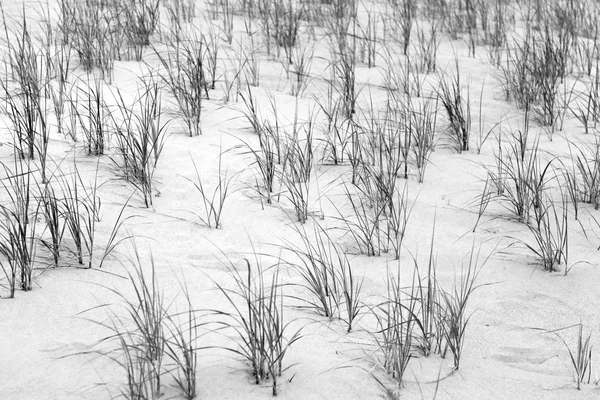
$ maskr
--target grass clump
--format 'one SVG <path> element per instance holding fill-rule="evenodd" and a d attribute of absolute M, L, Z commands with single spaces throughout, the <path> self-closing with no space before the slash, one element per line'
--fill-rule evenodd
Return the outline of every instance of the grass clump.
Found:
<path fill-rule="evenodd" d="M 227 260 L 227 267 L 235 283 L 235 287 L 231 289 L 217 282 L 217 287 L 233 310 L 229 311 L 214 310 L 215 315 L 225 318 L 218 323 L 223 327 L 234 331 L 237 338 L 235 346 L 224 348 L 240 356 L 248 362 L 253 379 L 257 385 L 266 380 L 271 379 L 273 397 L 277 395 L 280 385 L 279 381 L 281 376 L 289 367 L 284 367 L 284 359 L 290 347 L 302 337 L 301 329 L 293 331 L 290 335 L 290 322 L 285 322 L 282 290 L 283 286 L 280 282 L 278 264 L 268 268 L 263 269 L 257 255 L 255 267 L 245 258 L 245 271 L 241 272 L 231 260 Z"/>

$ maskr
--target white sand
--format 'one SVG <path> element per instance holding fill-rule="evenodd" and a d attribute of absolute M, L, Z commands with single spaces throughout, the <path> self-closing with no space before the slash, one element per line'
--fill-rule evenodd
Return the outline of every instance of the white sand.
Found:
<path fill-rule="evenodd" d="M 412 177 L 408 183 L 411 198 L 416 198 L 402 256 L 402 268 L 412 269 L 411 252 L 425 265 L 436 213 L 435 247 L 439 280 L 449 285 L 474 242 L 484 256 L 496 250 L 478 278 L 478 284 L 491 283 L 475 291 L 469 309 L 474 313 L 468 327 L 460 370 L 451 374 L 451 357 L 414 358 L 410 363 L 401 399 L 432 399 L 437 389 L 437 399 L 591 399 L 600 396 L 599 387 L 590 383 L 577 392 L 567 349 L 556 335 L 545 332 L 583 322 L 586 331 L 594 330 L 592 342 L 597 349 L 600 314 L 598 251 L 600 231 L 586 220 L 587 213 L 600 217 L 589 205 L 581 205 L 582 225 L 589 230 L 587 239 L 578 223 L 569 218 L 569 274 L 545 272 L 538 261 L 517 239 L 533 241 L 525 225 L 508 219 L 509 212 L 493 203 L 480 222 L 475 239 L 471 232 L 477 219 L 477 197 L 482 191 L 486 173 L 484 165 L 494 165 L 493 136 L 478 155 L 474 149 L 465 155 L 437 146 L 422 185 Z M 193 212 L 202 212 L 200 197 L 186 177 L 194 180 L 193 157 L 207 186 L 212 188 L 217 180 L 218 153 L 239 144 L 239 139 L 256 143 L 239 111 L 243 103 L 221 103 L 222 88 L 216 88 L 204 111 L 201 136 L 191 138 L 178 131 L 178 121 L 174 121 L 155 175 L 160 196 L 154 198 L 153 209 L 144 209 L 139 197 L 134 196 L 126 215 L 139 215 L 125 226 L 144 253 L 152 251 L 165 299 L 181 298 L 178 280 L 184 280 L 189 287 L 193 304 L 198 308 L 230 308 L 211 281 L 230 282 L 230 278 L 218 260 L 220 251 L 237 260 L 253 246 L 276 255 L 283 240 L 293 240 L 293 209 L 285 199 L 273 205 L 262 204 L 253 187 L 255 172 L 248 168 L 251 160 L 235 151 L 225 153 L 222 160 L 231 174 L 238 173 L 223 213 L 223 228 L 217 231 L 201 225 Z M 107 288 L 129 293 L 131 286 L 122 277 L 131 246 L 125 244 L 98 271 L 70 268 L 68 259 L 62 269 L 37 271 L 32 292 L 17 291 L 15 300 L 0 300 L 0 399 L 109 399 L 118 395 L 125 375 L 115 363 L 87 351 L 108 332 L 93 323 L 107 317 L 104 308 L 80 314 L 101 304 L 119 301 Z M 283 364 L 293 366 L 283 375 L 280 399 L 377 399 L 384 393 L 367 371 L 371 369 L 371 319 L 361 318 L 355 331 L 347 335 L 341 321 L 331 321 L 309 312 L 288 308 L 285 315 L 297 327 L 304 325 L 304 338 L 293 345 Z M 271 397 L 270 382 L 254 385 L 244 362 L 226 352 L 214 349 L 199 352 L 198 399 L 262 399 Z M 482 112 L 490 126 L 506 114 L 515 128 L 522 112 L 502 99 L 484 48 L 478 46 L 476 59 L 467 57 L 466 43 L 444 37 L 439 49 L 438 66 L 450 70 L 456 53 L 463 76 L 470 81 L 472 103 L 476 104 L 485 79 Z M 317 165 L 315 172 L 318 182 L 311 195 L 311 208 L 325 214 L 323 226 L 335 226 L 335 207 L 342 204 L 340 183 L 350 166 Z M 281 63 L 261 56 L 261 88 L 253 88 L 262 110 L 268 111 L 267 93 L 274 93 L 281 116 L 292 121 L 296 99 L 289 92 Z M 115 180 L 107 156 L 100 158 L 102 220 L 98 225 L 99 243 L 104 244 L 118 211 L 133 189 L 124 182 Z M 386 265 L 395 263 L 389 255 L 372 258 L 350 254 L 356 276 L 364 275 L 363 298 L 368 305 L 385 292 Z M 569 116 L 562 132 L 555 134 L 552 141 L 541 133 L 540 150 L 554 156 L 568 155 L 568 142 L 584 139 L 578 120 Z M 56 160 L 76 154 L 82 170 L 90 178 L 97 159 L 84 155 L 80 142 L 71 150 L 71 143 L 57 136 L 50 144 L 50 155 Z M 313 96 L 323 96 L 325 85 L 322 72 L 327 61 L 315 57 L 310 85 L 298 104 L 301 115 L 314 106 Z M 364 102 L 369 91 L 376 102 L 385 99 L 380 71 L 360 65 L 356 73 Z M 113 86 L 129 92 L 136 89 L 133 77 L 142 69 L 136 62 L 116 62 Z M 11 160 L 10 133 L 5 128 L 0 133 L 0 155 L 5 163 Z M 172 377 L 164 376 L 164 398 L 178 398 Z M 200 345 L 222 346 L 230 343 L 221 335 L 208 335 Z M 571 346 L 575 345 L 576 327 L 560 333 Z M 281 274 L 285 283 L 301 283 L 294 272 Z M 316 55 L 328 58 L 325 41 L 317 43 Z M 18 15 L 19 6 L 3 5 L 9 14 Z M 352 253 L 352 243 L 340 237 L 340 242 Z M 434 73 L 426 79 L 433 84 L 440 76 Z M 381 371 L 376 374 L 392 386 Z M 309 218 L 307 230 L 316 222 Z M 600 365 L 596 351 L 593 363 Z M 289 290 L 303 296 L 299 288 Z M 236 28 L 243 29 L 237 16 Z M 534 125 L 531 132 L 542 132 Z"/>

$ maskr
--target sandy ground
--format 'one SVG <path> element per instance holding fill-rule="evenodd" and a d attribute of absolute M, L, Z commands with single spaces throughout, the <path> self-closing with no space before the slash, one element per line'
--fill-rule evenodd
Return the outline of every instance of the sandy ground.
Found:
<path fill-rule="evenodd" d="M 493 203 L 472 234 L 477 218 L 477 198 L 485 184 L 485 165 L 494 165 L 493 139 L 488 140 L 480 153 L 458 154 L 442 145 L 435 149 L 423 185 L 410 178 L 408 191 L 415 202 L 401 260 L 401 268 L 412 268 L 411 253 L 425 264 L 435 219 L 435 247 L 439 280 L 450 284 L 474 243 L 484 256 L 493 253 L 476 281 L 483 286 L 474 293 L 469 308 L 473 313 L 468 329 L 460 370 L 451 374 L 451 358 L 413 358 L 400 399 L 597 399 L 600 393 L 597 385 L 584 385 L 581 391 L 575 389 L 567 347 L 550 331 L 582 322 L 593 334 L 593 345 L 597 348 L 600 313 L 598 251 L 600 232 L 584 217 L 588 211 L 598 218 L 598 212 L 583 204 L 581 226 L 570 218 L 569 274 L 546 272 L 518 239 L 532 240 L 525 226 L 508 218 L 505 209 Z M 158 194 L 151 209 L 145 209 L 135 194 L 125 213 L 137 217 L 128 221 L 121 235 L 132 234 L 145 257 L 152 251 L 158 276 L 166 298 L 181 301 L 180 281 L 187 282 L 193 304 L 199 308 L 228 308 L 212 281 L 227 282 L 230 278 L 220 260 L 223 253 L 237 261 L 255 248 L 276 254 L 284 240 L 295 240 L 293 210 L 286 200 L 272 206 L 262 203 L 256 193 L 249 158 L 233 150 L 225 153 L 222 160 L 231 174 L 237 174 L 223 214 L 223 229 L 217 230 L 204 227 L 193 213 L 202 211 L 201 199 L 188 179 L 194 179 L 193 159 L 209 187 L 216 184 L 219 152 L 255 138 L 239 111 L 243 105 L 219 101 L 222 88 L 216 88 L 213 100 L 207 102 L 202 122 L 203 135 L 189 138 L 173 123 L 156 174 Z M 106 319 L 106 309 L 95 307 L 121 301 L 108 288 L 131 294 L 131 284 L 124 278 L 132 246 L 124 245 L 99 269 L 75 269 L 67 259 L 60 269 L 37 269 L 34 290 L 0 301 L 0 399 L 110 399 L 118 396 L 124 377 L 120 368 L 111 361 L 88 351 L 109 332 L 94 323 Z M 354 332 L 346 334 L 343 324 L 289 306 L 285 315 L 297 327 L 303 326 L 304 337 L 292 346 L 284 362 L 292 367 L 284 373 L 280 399 L 384 399 L 383 390 L 370 375 L 372 346 L 370 318 L 362 318 Z M 198 399 L 269 399 L 270 383 L 254 386 L 243 362 L 225 351 L 212 349 L 199 352 Z M 486 61 L 485 49 L 479 47 L 477 58 L 469 58 L 465 43 L 444 38 L 439 48 L 438 63 L 442 70 L 451 68 L 456 57 L 476 99 L 483 87 L 483 114 L 490 123 L 507 114 L 517 122 L 521 112 L 500 97 L 493 69 Z M 107 237 L 121 206 L 132 193 L 132 187 L 115 178 L 108 157 L 96 158 L 86 156 L 80 146 L 56 136 L 49 147 L 54 160 L 76 157 L 82 171 L 90 177 L 99 162 L 103 219 L 97 226 L 100 244 Z M 317 165 L 311 208 L 325 218 L 307 221 L 309 231 L 314 223 L 336 226 L 334 204 L 340 204 L 340 183 L 349 166 Z M 358 276 L 364 276 L 363 297 L 367 305 L 385 293 L 386 268 L 397 264 L 390 256 L 370 257 L 356 255 L 352 243 L 340 236 Z M 292 119 L 296 98 L 290 95 L 280 62 L 264 58 L 261 67 L 261 87 L 255 90 L 260 107 L 268 108 L 268 92 L 275 96 L 281 115 Z M 582 129 L 573 117 L 552 140 L 540 134 L 540 149 L 556 156 L 568 155 L 568 141 L 581 139 Z M 380 72 L 360 64 L 356 81 L 377 100 L 385 98 Z M 315 56 L 311 83 L 298 105 L 302 114 L 314 104 L 313 97 L 323 93 L 325 84 L 319 72 L 324 61 Z M 116 62 L 113 87 L 135 91 L 134 77 L 144 68 L 133 62 Z M 0 134 L 2 160 L 11 160 L 10 133 L 4 129 Z M 200 339 L 203 345 L 219 346 L 228 343 L 227 338 L 214 334 Z M 172 378 L 166 376 L 163 398 L 178 398 Z M 300 283 L 300 278 L 292 272 L 281 274 L 285 283 Z M 576 328 L 560 333 L 574 347 Z M 384 381 L 392 385 L 382 373 L 376 372 Z M 18 8 L 4 7 L 18 15 Z M 593 363 L 600 362 L 596 351 Z"/>

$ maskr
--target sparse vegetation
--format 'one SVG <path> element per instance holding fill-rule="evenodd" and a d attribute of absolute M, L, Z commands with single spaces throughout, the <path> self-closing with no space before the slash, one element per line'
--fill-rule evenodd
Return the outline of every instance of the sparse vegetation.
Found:
<path fill-rule="evenodd" d="M 500 0 L 45 0 L 34 2 L 2 2 L 0 49 L 0 175 L 0 299 L 0 310 L 1 338 L 10 344 L 2 356 L 0 394 L 33 398 L 47 392 L 101 399 L 195 398 L 260 396 L 263 391 L 295 397 L 373 398 L 380 387 L 388 398 L 436 398 L 441 392 L 470 399 L 482 395 L 476 379 L 499 380 L 487 389 L 492 398 L 507 384 L 502 365 L 528 362 L 539 375 L 526 368 L 513 377 L 514 397 L 538 398 L 551 375 L 560 397 L 569 397 L 567 376 L 551 369 L 563 355 L 583 396 L 594 395 L 592 363 L 598 336 L 582 327 L 598 326 L 595 263 L 600 235 L 600 85 L 599 6 L 591 0 L 530 1 Z M 527 329 L 501 330 L 508 320 L 517 329 L 545 323 L 543 331 L 558 334 L 567 352 L 545 354 L 548 343 Z M 571 327 L 573 314 L 580 318 L 575 342 L 564 329 L 548 330 L 548 322 Z M 477 361 L 465 380 L 453 372 L 470 368 L 475 345 Z M 430 221 L 435 228 L 430 243 L 425 238 Z"/>

